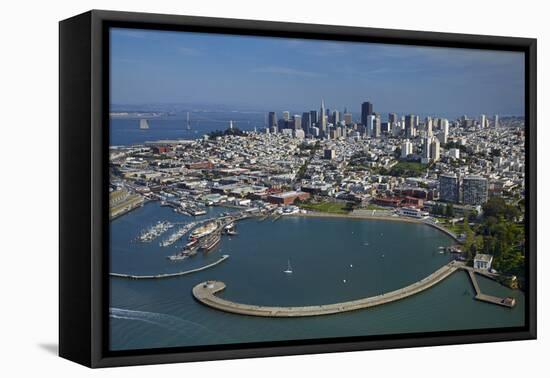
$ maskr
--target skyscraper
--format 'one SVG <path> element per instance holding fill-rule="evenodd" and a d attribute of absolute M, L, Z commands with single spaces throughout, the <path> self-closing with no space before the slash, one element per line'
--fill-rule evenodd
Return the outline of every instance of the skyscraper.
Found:
<path fill-rule="evenodd" d="M 318 124 L 318 128 L 319 126 L 321 136 L 324 137 L 327 135 L 327 124 L 325 107 L 324 100 L 322 100 L 319 114 L 320 118 Z"/>
<path fill-rule="evenodd" d="M 485 128 L 486 126 L 487 121 L 486 116 L 485 114 L 481 114 L 480 119 L 480 124 L 481 128 Z"/>
<path fill-rule="evenodd" d="M 405 158 L 413 153 L 413 146 L 411 142 L 407 139 L 402 143 L 401 148 L 401 158 Z"/>
<path fill-rule="evenodd" d="M 426 117 L 425 122 L 425 128 L 426 134 L 429 138 L 430 137 L 433 135 L 433 121 L 431 117 Z"/>
<path fill-rule="evenodd" d="M 316 125 L 318 128 L 318 114 L 317 110 L 311 110 L 310 113 L 310 121 L 312 125 Z"/>
<path fill-rule="evenodd" d="M 283 118 L 285 121 L 289 121 L 290 119 L 290 112 L 288 111 L 284 111 L 283 114 Z"/>
<path fill-rule="evenodd" d="M 440 159 L 440 142 L 438 138 L 432 138 L 432 140 L 430 148 L 430 156 L 432 161 L 435 162 L 439 161 Z"/>
<path fill-rule="evenodd" d="M 407 138 L 414 138 L 416 135 L 416 126 L 415 124 L 416 120 L 414 115 L 410 114 L 410 115 L 405 116 L 405 134 Z"/>
<path fill-rule="evenodd" d="M 266 125 L 270 128 L 277 126 L 277 117 L 275 112 L 269 112 L 268 117 L 268 125 Z"/>
<path fill-rule="evenodd" d="M 302 129 L 306 132 L 304 133 L 309 134 L 310 132 L 310 128 L 312 127 L 311 120 L 311 116 L 310 112 L 303 112 L 302 115 Z"/>
<path fill-rule="evenodd" d="M 292 126 L 293 130 L 301 130 L 302 128 L 302 119 L 300 115 L 294 115 L 293 118 Z"/>
<path fill-rule="evenodd" d="M 373 114 L 373 107 L 372 103 L 368 102 L 363 102 L 361 108 L 361 123 L 364 125 L 366 125 L 368 116 Z"/>
<path fill-rule="evenodd" d="M 340 114 L 338 110 L 336 110 L 332 112 L 332 121 L 335 126 L 338 122 L 339 124 L 340 118 Z"/>
<path fill-rule="evenodd" d="M 481 205 L 487 202 L 488 196 L 488 180 L 480 176 L 472 176 L 474 175 L 464 177 L 463 182 L 463 198 L 464 204 L 473 205 Z"/>
<path fill-rule="evenodd" d="M 345 124 L 349 126 L 350 125 L 353 123 L 352 114 L 352 113 L 345 112 L 344 114 L 344 118 Z"/>
<path fill-rule="evenodd" d="M 499 118 L 498 114 L 495 114 L 494 117 L 494 127 L 497 128 L 499 127 Z"/>
<path fill-rule="evenodd" d="M 373 136 L 375 138 L 380 138 L 381 136 L 381 119 L 380 115 L 375 113 L 374 115 L 375 117 L 374 121 Z"/>
<path fill-rule="evenodd" d="M 364 123 L 366 136 L 372 138 L 376 136 L 374 136 L 375 122 L 375 115 L 371 114 L 366 117 L 366 122 Z"/>
<path fill-rule="evenodd" d="M 422 152 L 421 163 L 425 164 L 429 163 L 431 158 L 431 137 L 425 137 L 421 140 L 423 141 Z"/>

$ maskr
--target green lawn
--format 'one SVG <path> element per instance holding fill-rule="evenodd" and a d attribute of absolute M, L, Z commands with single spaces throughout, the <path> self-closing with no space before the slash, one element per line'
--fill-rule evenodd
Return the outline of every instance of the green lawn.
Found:
<path fill-rule="evenodd" d="M 309 210 L 321 212 L 333 213 L 342 214 L 346 214 L 350 212 L 346 207 L 346 203 L 328 202 L 322 202 L 320 203 L 313 203 L 301 204 L 300 207 Z"/>
<path fill-rule="evenodd" d="M 375 204 L 369 204 L 361 208 L 368 210 L 389 210 L 386 208 L 382 207 Z"/>
<path fill-rule="evenodd" d="M 390 169 L 390 175 L 400 177 L 416 177 L 420 176 L 426 172 L 427 165 L 422 164 L 418 162 L 412 162 L 400 161 Z"/>

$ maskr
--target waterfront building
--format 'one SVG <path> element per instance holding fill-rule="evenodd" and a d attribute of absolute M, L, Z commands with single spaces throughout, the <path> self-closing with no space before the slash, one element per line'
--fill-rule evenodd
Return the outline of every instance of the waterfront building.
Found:
<path fill-rule="evenodd" d="M 373 107 L 372 103 L 368 102 L 363 102 L 361 108 L 361 123 L 364 125 L 368 124 L 367 123 L 367 117 L 373 114 Z"/>
<path fill-rule="evenodd" d="M 439 179 L 440 200 L 445 202 L 458 203 L 459 199 L 459 181 L 457 175 L 441 175 Z"/>
<path fill-rule="evenodd" d="M 293 204 L 297 199 L 302 201 L 307 199 L 310 197 L 310 193 L 299 191 L 289 191 L 284 193 L 273 194 L 267 197 L 267 201 L 273 204 L 282 205 L 289 205 Z"/>
<path fill-rule="evenodd" d="M 491 267 L 492 262 L 493 260 L 493 256 L 488 254 L 476 254 L 474 258 L 473 266 L 474 268 L 479 270 L 488 271 Z"/>
<path fill-rule="evenodd" d="M 486 203 L 488 199 L 488 181 L 485 177 L 471 175 L 464 177 L 463 182 L 463 200 L 464 204 L 475 205 L 480 205 Z"/>

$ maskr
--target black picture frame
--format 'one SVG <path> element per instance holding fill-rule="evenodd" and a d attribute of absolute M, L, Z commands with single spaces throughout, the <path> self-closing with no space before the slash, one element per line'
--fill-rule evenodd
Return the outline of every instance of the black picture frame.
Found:
<path fill-rule="evenodd" d="M 93 10 L 60 22 L 59 49 L 59 186 L 59 352 L 60 356 L 90 367 L 101 367 L 224 359 L 395 348 L 532 339 L 536 338 L 536 64 L 536 39 L 320 25 L 213 18 Z M 108 123 L 109 93 L 109 48 L 108 31 L 110 27 L 189 31 L 228 34 L 331 40 L 516 51 L 525 52 L 526 186 L 526 241 L 527 245 L 526 323 L 525 327 L 468 331 L 453 331 L 381 336 L 350 337 L 301 341 L 172 348 L 113 352 L 108 350 L 108 218 L 108 129 L 102 126 Z"/>

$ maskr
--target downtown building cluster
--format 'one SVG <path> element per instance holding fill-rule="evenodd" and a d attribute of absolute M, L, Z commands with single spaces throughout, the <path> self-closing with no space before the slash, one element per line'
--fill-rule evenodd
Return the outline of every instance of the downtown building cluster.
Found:
<path fill-rule="evenodd" d="M 250 206 L 289 205 L 298 200 L 354 202 L 360 207 L 373 204 L 387 209 L 407 208 L 407 215 L 414 211 L 418 214 L 433 213 L 440 203 L 453 203 L 457 212 L 476 210 L 492 196 L 522 196 L 524 187 L 524 126 L 521 118 L 495 116 L 490 119 L 484 115 L 474 118 L 464 116 L 454 120 L 438 117 L 420 117 L 412 114 L 400 115 L 391 112 L 384 121 L 369 102 L 362 103 L 360 116 L 355 119 L 351 112 L 326 109 L 322 100 L 320 109 L 291 116 L 290 112 L 268 113 L 266 132 L 247 132 L 243 135 L 227 135 L 190 141 L 159 141 L 136 146 L 111 149 L 111 164 L 113 168 L 112 191 L 122 190 L 148 197 L 172 193 L 181 199 L 211 203 L 228 203 Z M 416 172 L 409 170 L 409 164 L 420 169 Z"/>

